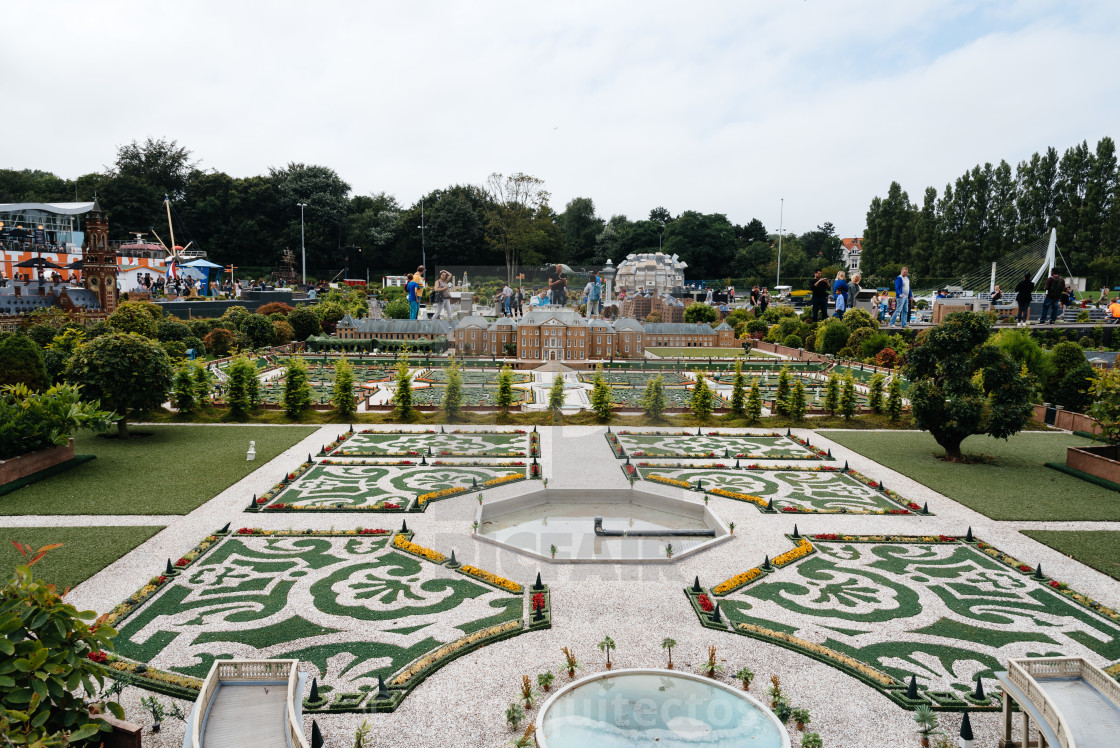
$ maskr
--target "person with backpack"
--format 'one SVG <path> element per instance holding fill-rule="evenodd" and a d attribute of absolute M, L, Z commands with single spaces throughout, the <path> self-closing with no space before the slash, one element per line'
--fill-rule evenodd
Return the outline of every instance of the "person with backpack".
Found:
<path fill-rule="evenodd" d="M 1034 283 L 1029 273 L 1025 273 L 1023 279 L 1016 286 L 1015 290 L 1016 294 L 1015 299 L 1018 309 L 1016 317 L 1017 321 L 1017 326 L 1027 326 L 1029 323 L 1030 307 L 1033 297 Z"/>
<path fill-rule="evenodd" d="M 1046 282 L 1044 289 L 1046 294 L 1043 305 L 1041 324 L 1046 324 L 1048 312 L 1050 316 L 1049 324 L 1056 324 L 1058 314 L 1065 291 L 1066 285 L 1058 270 L 1054 268 Z"/>
<path fill-rule="evenodd" d="M 586 313 L 589 320 L 596 315 L 601 315 L 602 311 L 602 284 L 597 274 L 592 274 L 591 278 L 585 288 L 586 308 Z"/>

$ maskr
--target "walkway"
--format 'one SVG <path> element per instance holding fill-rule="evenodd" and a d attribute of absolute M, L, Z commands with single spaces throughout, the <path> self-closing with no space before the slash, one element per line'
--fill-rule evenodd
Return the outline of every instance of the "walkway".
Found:
<path fill-rule="evenodd" d="M 549 488 L 628 488 L 629 484 L 621 469 L 622 461 L 615 458 L 605 438 L 606 426 L 567 426 L 548 430 L 548 444 L 542 438 L 542 450 L 550 450 L 545 464 L 551 466 Z"/>
<path fill-rule="evenodd" d="M 1115 746 L 1120 738 L 1120 709 L 1082 678 L 1070 679 L 1039 679 L 1039 685 L 1065 718 L 1077 748 L 1101 748 Z"/>
<path fill-rule="evenodd" d="M 202 748 L 240 748 L 251 745 L 255 748 L 286 748 L 286 685 L 273 683 L 268 685 L 258 684 L 222 684 L 215 696 L 206 719 L 205 731 L 202 738 Z"/>

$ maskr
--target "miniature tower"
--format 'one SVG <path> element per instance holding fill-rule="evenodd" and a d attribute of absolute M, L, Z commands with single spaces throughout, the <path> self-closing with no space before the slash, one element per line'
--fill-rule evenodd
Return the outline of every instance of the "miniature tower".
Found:
<path fill-rule="evenodd" d="M 83 285 L 97 296 L 102 312 L 109 315 L 115 310 L 117 302 L 116 287 L 118 270 L 115 252 L 111 251 L 108 245 L 108 222 L 100 212 L 92 212 L 86 221 L 87 241 L 83 248 L 82 267 Z"/>

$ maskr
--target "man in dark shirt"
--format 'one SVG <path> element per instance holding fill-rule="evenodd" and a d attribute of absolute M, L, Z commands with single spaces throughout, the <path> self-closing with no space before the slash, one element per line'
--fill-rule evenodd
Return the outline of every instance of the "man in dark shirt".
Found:
<path fill-rule="evenodd" d="M 567 280 L 561 265 L 557 264 L 553 273 L 549 274 L 549 286 L 551 299 L 551 303 L 562 306 L 566 303 L 566 292 Z"/>
<path fill-rule="evenodd" d="M 811 285 L 811 294 L 812 304 L 811 321 L 817 321 L 818 311 L 822 320 L 827 319 L 827 311 L 828 299 L 831 291 L 831 287 L 828 279 L 822 277 L 822 272 L 818 269 L 814 275 L 814 279 Z"/>
<path fill-rule="evenodd" d="M 1052 269 L 1050 278 L 1046 281 L 1045 288 L 1046 295 L 1043 304 L 1041 324 L 1047 323 L 1047 314 L 1050 313 L 1050 324 L 1056 323 L 1062 295 L 1065 289 L 1065 283 L 1057 269 Z"/>

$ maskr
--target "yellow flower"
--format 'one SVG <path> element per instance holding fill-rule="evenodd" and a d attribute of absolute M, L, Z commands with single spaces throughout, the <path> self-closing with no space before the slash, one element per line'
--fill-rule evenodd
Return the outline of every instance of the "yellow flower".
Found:
<path fill-rule="evenodd" d="M 709 490 L 709 493 L 720 496 L 737 500 L 750 502 L 765 507 L 769 503 L 764 499 L 757 496 L 741 493 L 729 491 L 721 488 L 718 488 Z"/>
<path fill-rule="evenodd" d="M 491 584 L 518 594 L 522 592 L 522 587 L 515 582 L 470 565 L 464 565 L 458 570 L 464 573 L 481 579 Z"/>
<path fill-rule="evenodd" d="M 411 542 L 403 535 L 399 534 L 394 537 L 393 545 L 398 548 L 405 551 L 428 559 L 437 563 L 442 563 L 447 557 L 438 552 Z"/>
<path fill-rule="evenodd" d="M 756 567 L 739 574 L 719 584 L 712 589 L 713 594 L 719 595 L 723 595 L 748 583 L 764 573 L 760 568 Z"/>

